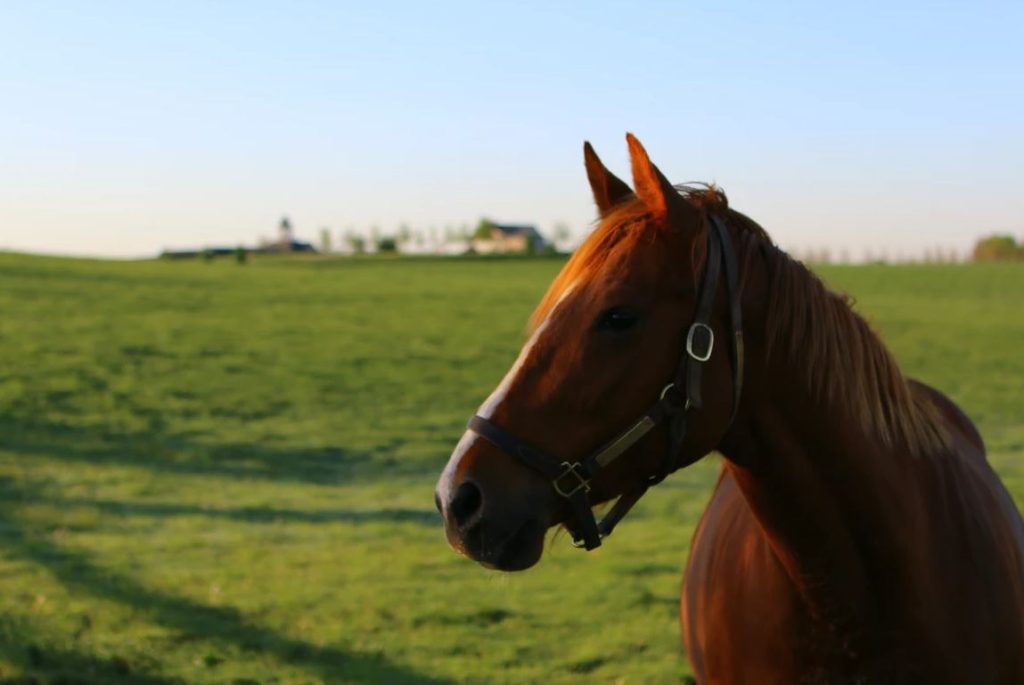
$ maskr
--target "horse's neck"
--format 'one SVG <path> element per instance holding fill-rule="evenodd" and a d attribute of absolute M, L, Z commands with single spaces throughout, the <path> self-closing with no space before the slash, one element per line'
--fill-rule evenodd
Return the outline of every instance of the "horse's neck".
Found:
<path fill-rule="evenodd" d="M 736 480 L 783 566 L 805 600 L 831 622 L 851 624 L 868 619 L 878 574 L 877 559 L 896 559 L 901 552 L 897 541 L 906 526 L 902 486 L 906 484 L 906 458 L 864 431 L 863 426 L 839 407 L 820 402 L 795 382 L 792 368 L 758 368 L 745 410 L 721 447 Z M 893 531 L 900 534 L 886 538 Z"/>

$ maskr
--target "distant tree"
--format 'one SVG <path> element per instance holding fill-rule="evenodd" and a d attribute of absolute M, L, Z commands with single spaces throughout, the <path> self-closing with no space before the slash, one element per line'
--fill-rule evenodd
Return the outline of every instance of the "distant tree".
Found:
<path fill-rule="evenodd" d="M 980 239 L 976 242 L 972 254 L 972 260 L 976 262 L 1003 262 L 1024 260 L 1024 247 L 1018 244 L 1012 236 L 1006 235 L 991 235 Z"/>
<path fill-rule="evenodd" d="M 393 237 L 382 237 L 377 240 L 376 245 L 377 251 L 381 253 L 392 253 L 397 252 L 397 240 Z"/>
<path fill-rule="evenodd" d="M 320 230 L 320 251 L 325 254 L 328 254 L 332 252 L 332 239 L 330 229 L 325 227 Z"/>
<path fill-rule="evenodd" d="M 247 263 L 248 252 L 243 246 L 239 245 L 234 252 L 235 259 L 237 264 L 243 265 Z"/>
<path fill-rule="evenodd" d="M 405 243 L 410 241 L 412 237 L 412 230 L 408 224 L 403 222 L 399 227 L 396 238 L 397 242 L 401 243 Z"/>
<path fill-rule="evenodd" d="M 496 225 L 494 222 L 486 218 L 481 218 L 476 228 L 472 234 L 472 239 L 490 239 L 492 235 L 492 232 Z"/>
<path fill-rule="evenodd" d="M 554 226 L 552 230 L 552 240 L 559 245 L 566 243 L 571 239 L 572 235 L 571 229 L 569 228 L 568 224 L 563 221 L 559 221 Z"/>
<path fill-rule="evenodd" d="M 352 253 L 357 255 L 366 253 L 366 239 L 353 231 L 348 231 L 345 236 L 345 241 Z"/>

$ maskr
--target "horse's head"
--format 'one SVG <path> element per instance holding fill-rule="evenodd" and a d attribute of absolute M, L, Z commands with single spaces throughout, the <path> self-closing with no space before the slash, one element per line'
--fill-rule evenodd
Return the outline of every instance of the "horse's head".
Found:
<path fill-rule="evenodd" d="M 606 169 L 587 144 L 585 148 L 586 169 L 601 219 L 600 224 L 561 271 L 534 315 L 532 334 L 501 383 L 479 409 L 477 415 L 519 440 L 570 464 L 592 453 L 645 415 L 676 373 L 688 330 L 696 315 L 709 228 L 702 203 L 719 202 L 715 191 L 688 196 L 678 193 L 653 164 L 638 141 L 628 135 L 635 192 Z M 475 431 L 467 431 L 456 447 L 437 485 L 436 498 L 451 546 L 487 566 L 505 570 L 527 569 L 540 558 L 547 528 L 573 520 L 572 503 L 562 495 L 576 482 L 574 473 L 563 482 L 561 495 L 549 477 L 512 455 Z M 711 451 L 726 429 L 732 407 L 732 372 L 724 343 L 702 364 L 703 408 L 689 415 L 687 436 L 672 457 L 686 464 Z M 599 503 L 631 491 L 638 491 L 663 468 L 669 443 L 668 422 L 662 422 L 589 480 L 589 502 Z M 726 298 L 720 298 L 708 320 L 718 340 L 726 340 Z"/>

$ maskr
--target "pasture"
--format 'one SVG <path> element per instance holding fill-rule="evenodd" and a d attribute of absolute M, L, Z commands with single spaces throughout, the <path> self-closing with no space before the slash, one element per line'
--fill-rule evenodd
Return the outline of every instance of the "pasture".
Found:
<path fill-rule="evenodd" d="M 675 475 L 645 498 L 605 547 L 588 555 L 571 548 L 565 534 L 555 538 L 539 567 L 515 576 L 488 572 L 449 551 L 432 500 L 433 485 L 467 419 L 516 357 L 527 316 L 562 263 L 557 260 L 393 260 L 263 259 L 241 267 L 233 262 L 107 262 L 0 254 L 0 683 L 114 683 L 673 683 L 690 672 L 679 644 L 678 587 L 689 541 L 718 471 L 716 456 Z M 1018 502 L 1024 503 L 1024 269 L 1012 266 L 886 266 L 822 267 L 825 280 L 853 295 L 909 373 L 945 391 L 973 417 L 987 441 L 990 458 Z"/>

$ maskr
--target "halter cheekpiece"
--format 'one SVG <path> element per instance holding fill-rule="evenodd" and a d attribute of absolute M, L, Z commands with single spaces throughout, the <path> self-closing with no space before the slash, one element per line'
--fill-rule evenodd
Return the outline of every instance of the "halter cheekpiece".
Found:
<path fill-rule="evenodd" d="M 708 248 L 705 272 L 695 317 L 686 334 L 684 348 L 673 378 L 662 390 L 657 400 L 644 415 L 610 441 L 580 461 L 572 462 L 559 459 L 525 442 L 486 418 L 474 415 L 468 423 L 468 428 L 502 450 L 549 479 L 556 493 L 570 502 L 574 521 L 568 527 L 576 546 L 591 550 L 600 546 L 602 538 L 609 536 L 616 525 L 651 486 L 661 482 L 671 473 L 695 460 L 683 461 L 681 451 L 690 412 L 702 408 L 701 382 L 704 364 L 710 359 L 715 348 L 715 337 L 710 322 L 720 275 L 724 269 L 731 329 L 730 352 L 733 375 L 733 419 L 738 408 L 743 376 L 743 345 L 736 256 L 727 229 L 719 218 L 709 213 Z M 665 420 L 669 420 L 669 446 L 659 471 L 637 487 L 621 495 L 599 524 L 595 518 L 589 497 L 590 483 L 596 475 L 653 429 Z"/>

